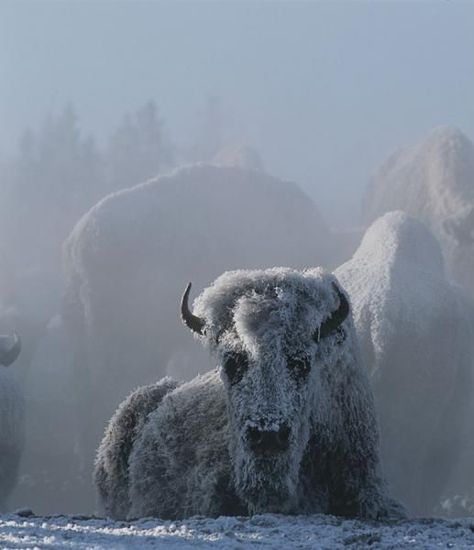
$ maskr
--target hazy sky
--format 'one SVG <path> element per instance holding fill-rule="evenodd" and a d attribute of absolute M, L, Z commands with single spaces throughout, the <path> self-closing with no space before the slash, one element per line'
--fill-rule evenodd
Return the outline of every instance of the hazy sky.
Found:
<path fill-rule="evenodd" d="M 409 144 L 439 124 L 455 124 L 474 139 L 474 2 L 441 1 L 423 2 L 215 2 L 11 1 L 0 1 L 0 153 L 13 150 L 22 129 L 27 125 L 36 126 L 47 113 L 59 111 L 68 101 L 74 104 L 84 130 L 103 137 L 126 110 L 133 110 L 150 98 L 155 99 L 175 140 L 182 143 L 194 130 L 206 96 L 215 95 L 221 99 L 230 137 L 253 144 L 259 150 L 270 173 L 297 181 L 313 196 L 329 219 L 334 213 L 337 224 L 351 211 L 359 208 L 359 196 L 372 169 L 398 145 Z"/>

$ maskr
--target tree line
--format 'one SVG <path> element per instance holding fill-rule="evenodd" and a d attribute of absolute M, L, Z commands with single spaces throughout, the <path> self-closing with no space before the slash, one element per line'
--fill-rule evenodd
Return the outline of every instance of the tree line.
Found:
<path fill-rule="evenodd" d="M 210 159 L 220 145 L 220 126 L 219 103 L 216 98 L 208 98 L 204 111 L 203 123 L 196 143 L 185 149 L 176 147 L 155 102 L 149 101 L 133 112 L 125 115 L 102 145 L 82 131 L 77 115 L 72 105 L 68 105 L 59 113 L 47 116 L 39 128 L 25 130 L 13 155 L 0 162 L 0 259 L 0 269 L 21 273 L 31 270 L 47 270 L 60 276 L 62 243 L 83 214 L 101 198 L 112 192 L 135 185 L 166 171 L 183 162 Z"/>

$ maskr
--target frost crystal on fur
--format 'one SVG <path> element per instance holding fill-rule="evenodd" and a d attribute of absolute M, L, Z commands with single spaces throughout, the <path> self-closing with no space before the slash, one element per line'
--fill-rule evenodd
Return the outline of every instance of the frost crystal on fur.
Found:
<path fill-rule="evenodd" d="M 195 303 L 194 314 L 205 322 L 202 339 L 217 360 L 217 369 L 169 391 L 143 421 L 129 452 L 127 446 L 131 436 L 110 439 L 110 434 L 117 433 L 119 416 L 139 415 L 132 398 L 122 404 L 109 426 L 96 461 L 96 479 L 104 507 L 119 517 L 153 516 L 180 518 L 198 514 L 210 516 L 271 512 L 290 513 L 325 512 L 349 516 L 376 517 L 399 513 L 398 505 L 386 496 L 378 471 L 378 438 L 372 397 L 365 369 L 361 366 L 351 316 L 346 313 L 338 318 L 345 298 L 335 278 L 318 268 L 301 272 L 284 267 L 258 271 L 235 271 L 225 273 L 200 295 Z M 128 479 L 116 475 L 117 465 L 127 457 Z M 113 502 L 112 493 L 119 495 L 120 505 Z M 328 319 L 339 320 L 328 329 Z"/>
<path fill-rule="evenodd" d="M 363 359 L 371 375 L 380 423 L 382 457 L 385 471 L 396 497 L 401 499 L 413 513 L 432 514 L 459 456 L 463 427 L 471 392 L 470 377 L 472 361 L 472 343 L 467 316 L 457 289 L 447 282 L 444 275 L 441 251 L 436 239 L 422 223 L 398 211 L 386 214 L 377 220 L 367 231 L 352 259 L 337 269 L 335 274 L 350 294 L 355 324 L 361 347 Z"/>

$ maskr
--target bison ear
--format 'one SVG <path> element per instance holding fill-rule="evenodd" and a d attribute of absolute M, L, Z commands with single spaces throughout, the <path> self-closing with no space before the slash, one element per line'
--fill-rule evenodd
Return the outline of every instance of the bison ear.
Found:
<path fill-rule="evenodd" d="M 333 311 L 329 317 L 324 321 L 316 331 L 313 338 L 318 342 L 323 338 L 331 334 L 342 324 L 349 314 L 350 308 L 348 300 L 335 283 L 333 281 L 332 286 L 339 299 L 339 305 L 337 309 Z"/>
<path fill-rule="evenodd" d="M 21 350 L 21 341 L 19 336 L 15 332 L 14 336 L 0 335 L 0 365 L 8 367 L 10 365 L 16 360 Z"/>
<path fill-rule="evenodd" d="M 192 285 L 191 281 L 187 286 L 182 297 L 181 304 L 181 317 L 184 323 L 194 332 L 200 335 L 204 334 L 205 321 L 191 313 L 188 303 L 190 290 Z"/>

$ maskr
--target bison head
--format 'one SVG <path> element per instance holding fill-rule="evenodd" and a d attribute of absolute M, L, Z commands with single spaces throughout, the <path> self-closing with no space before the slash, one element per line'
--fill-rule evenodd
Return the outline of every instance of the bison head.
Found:
<path fill-rule="evenodd" d="M 230 433 L 230 452 L 237 491 L 252 513 L 277 511 L 288 512 L 297 505 L 297 488 L 300 466 L 314 426 L 332 415 L 330 403 L 331 381 L 338 363 L 345 352 L 348 327 L 349 304 L 334 277 L 318 269 L 301 272 L 285 268 L 275 268 L 262 271 L 237 271 L 224 273 L 196 301 L 194 315 L 188 308 L 189 285 L 183 297 L 182 314 L 184 322 L 207 343 L 217 358 L 227 398 Z"/>

